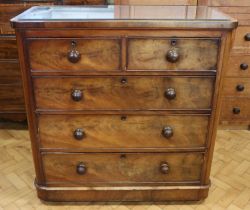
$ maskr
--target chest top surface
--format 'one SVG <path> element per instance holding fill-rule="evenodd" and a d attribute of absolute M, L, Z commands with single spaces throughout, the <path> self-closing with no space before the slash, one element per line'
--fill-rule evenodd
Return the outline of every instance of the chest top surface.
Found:
<path fill-rule="evenodd" d="M 237 25 L 237 21 L 215 9 L 209 7 L 183 6 L 148 6 L 138 5 L 134 6 L 130 5 L 107 5 L 105 6 L 39 6 L 29 9 L 11 20 L 13 27 L 18 28 L 66 28 L 64 27 L 73 28 L 79 27 L 90 28 L 100 27 L 119 28 L 205 28 L 228 29 L 235 28 Z"/>

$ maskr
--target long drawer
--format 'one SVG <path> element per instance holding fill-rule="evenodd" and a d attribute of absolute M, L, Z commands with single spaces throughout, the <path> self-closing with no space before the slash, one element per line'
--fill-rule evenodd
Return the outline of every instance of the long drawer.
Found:
<path fill-rule="evenodd" d="M 70 183 L 75 184 L 83 184 L 86 186 L 96 183 L 147 183 L 152 182 L 156 183 L 185 182 L 200 182 L 201 171 L 203 162 L 203 153 L 47 153 L 49 154 L 43 153 L 43 161 L 45 178 L 48 185 L 53 183 L 59 185 L 62 183 L 67 183 L 67 187 Z"/>
<path fill-rule="evenodd" d="M 128 77 L 123 78 L 121 77 L 97 77 L 93 78 L 87 77 L 36 77 L 33 79 L 36 102 L 37 109 L 79 110 L 151 110 L 182 109 L 210 109 L 212 100 L 215 77 L 153 77 L 149 76 L 145 77 Z"/>
<path fill-rule="evenodd" d="M 40 115 L 39 120 L 39 135 L 41 148 L 70 149 L 80 150 L 83 149 L 94 149 L 103 148 L 107 149 L 112 148 L 133 149 L 140 148 L 182 148 L 205 147 L 209 120 L 209 116 L 189 116 L 185 115 L 175 116 L 149 115 L 142 116 L 138 115 Z"/>

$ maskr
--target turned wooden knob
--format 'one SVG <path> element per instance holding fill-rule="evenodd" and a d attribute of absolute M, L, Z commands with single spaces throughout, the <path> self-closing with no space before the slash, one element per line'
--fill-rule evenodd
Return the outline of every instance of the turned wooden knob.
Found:
<path fill-rule="evenodd" d="M 71 47 L 72 49 L 68 52 L 68 56 L 67 56 L 69 61 L 72 63 L 76 63 L 80 60 L 81 56 L 81 53 L 80 55 L 79 51 L 76 50 L 76 45 L 77 45 L 76 41 L 72 41 L 71 43 Z"/>
<path fill-rule="evenodd" d="M 178 51 L 176 50 L 178 49 L 172 48 L 174 49 L 170 49 L 167 53 L 166 57 L 167 61 L 172 62 L 170 63 L 174 63 L 178 61 L 180 56 L 179 55 Z"/>
<path fill-rule="evenodd" d="M 169 126 L 165 126 L 167 127 L 164 127 L 162 131 L 162 135 L 166 138 L 171 138 L 173 135 L 173 129 Z"/>
<path fill-rule="evenodd" d="M 250 41 L 250 33 L 247 33 L 245 36 L 245 41 Z"/>
<path fill-rule="evenodd" d="M 177 98 L 176 97 L 176 92 L 174 88 L 168 88 L 165 92 L 165 97 L 170 100 Z"/>
<path fill-rule="evenodd" d="M 78 128 L 74 131 L 74 133 L 73 134 L 75 139 L 77 140 L 81 140 L 86 136 L 84 131 L 82 129 Z"/>
<path fill-rule="evenodd" d="M 240 92 L 244 91 L 245 88 L 244 85 L 240 84 L 236 86 L 236 90 Z"/>
<path fill-rule="evenodd" d="M 84 175 L 86 173 L 87 169 L 84 163 L 79 163 L 76 168 L 76 172 L 80 175 Z"/>
<path fill-rule="evenodd" d="M 163 163 L 160 165 L 160 169 L 161 173 L 166 174 L 170 173 L 169 172 L 169 167 L 168 163 Z"/>
<path fill-rule="evenodd" d="M 248 68 L 248 64 L 244 63 L 243 62 L 240 66 L 241 69 L 243 70 L 247 70 Z"/>
<path fill-rule="evenodd" d="M 83 94 L 81 90 L 75 89 L 74 89 L 71 94 L 72 99 L 75 101 L 81 101 L 83 97 Z"/>
<path fill-rule="evenodd" d="M 233 109 L 233 113 L 236 114 L 240 114 L 241 111 L 239 107 L 234 107 Z"/>

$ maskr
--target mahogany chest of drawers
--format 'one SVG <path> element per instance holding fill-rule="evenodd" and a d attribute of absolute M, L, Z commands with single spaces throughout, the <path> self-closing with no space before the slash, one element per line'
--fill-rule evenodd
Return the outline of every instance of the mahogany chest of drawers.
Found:
<path fill-rule="evenodd" d="M 156 10 L 157 6 L 118 6 L 103 7 L 35 7 L 12 19 L 12 25 L 16 30 L 25 94 L 26 105 L 36 173 L 36 185 L 39 198 L 50 201 L 155 201 L 178 200 L 200 200 L 207 196 L 210 183 L 209 176 L 221 101 L 221 83 L 233 31 L 238 23 L 219 12 L 203 7 L 185 7 L 164 7 L 161 14 L 147 13 Z M 178 12 L 173 16 L 165 16 L 173 9 Z"/>

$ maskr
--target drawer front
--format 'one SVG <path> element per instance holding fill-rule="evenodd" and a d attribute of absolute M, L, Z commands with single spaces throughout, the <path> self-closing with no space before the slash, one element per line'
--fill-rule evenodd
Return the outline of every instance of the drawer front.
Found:
<path fill-rule="evenodd" d="M 235 55 L 230 57 L 229 60 L 226 72 L 226 76 L 239 77 L 250 77 L 250 55 L 238 54 L 240 55 Z"/>
<path fill-rule="evenodd" d="M 18 59 L 17 44 L 15 39 L 1 38 L 0 36 L 0 59 Z"/>
<path fill-rule="evenodd" d="M 86 184 L 111 182 L 115 183 L 148 182 L 176 182 L 199 181 L 200 179 L 201 169 L 203 161 L 203 155 L 199 153 L 182 153 L 178 154 L 174 153 L 170 154 L 164 153 L 125 153 L 121 154 L 117 153 L 81 153 L 75 154 L 73 153 L 55 154 L 49 153 L 51 154 L 44 154 L 43 159 L 44 171 L 47 183 L 60 182 L 82 183 Z"/>
<path fill-rule="evenodd" d="M 233 47 L 236 48 L 249 48 L 250 46 L 250 27 L 241 26 L 236 29 L 236 34 L 234 43 Z M 248 34 L 248 39 L 247 37 Z"/>
<path fill-rule="evenodd" d="M 153 38 L 149 39 L 143 38 L 132 38 L 128 40 L 128 69 L 131 70 L 217 70 L 217 63 L 219 44 L 219 39 L 195 39 L 179 38 L 174 40 L 168 39 Z"/>
<path fill-rule="evenodd" d="M 239 96 L 246 97 L 250 96 L 250 78 L 226 78 L 224 81 L 223 94 L 224 96 L 228 96 L 239 97 Z"/>
<path fill-rule="evenodd" d="M 88 71 L 116 71 L 120 69 L 120 61 L 121 41 L 118 39 L 43 39 L 39 40 L 29 40 L 28 43 L 30 62 L 31 69 L 35 71 L 37 70 L 56 71 L 68 71 L 72 70 L 79 71 L 83 70 Z"/>
<path fill-rule="evenodd" d="M 250 108 L 249 110 L 250 104 L 250 98 L 239 98 L 235 97 L 233 98 L 225 98 L 223 99 L 222 108 L 221 118 L 222 120 L 235 122 L 240 121 L 245 121 L 250 122 Z"/>
<path fill-rule="evenodd" d="M 210 109 L 211 105 L 211 100 L 213 95 L 214 77 L 193 78 L 189 77 L 128 77 L 124 78 L 118 77 L 102 77 L 90 78 L 82 77 L 52 78 L 33 78 L 36 102 L 37 109 L 92 110 L 148 110 L 183 109 Z"/>
<path fill-rule="evenodd" d="M 41 148 L 58 148 L 71 149 L 98 148 L 142 148 L 181 148 L 204 147 L 205 145 L 208 127 L 209 116 L 164 116 L 160 115 L 146 116 L 127 115 L 129 116 L 112 115 L 44 115 L 39 116 L 39 129 Z"/>
<path fill-rule="evenodd" d="M 16 83 L 10 84 L 0 84 L 0 111 L 24 111 L 25 109 L 24 100 L 23 89 L 21 84 L 18 82 Z"/>
<path fill-rule="evenodd" d="M 7 78 L 14 79 L 20 79 L 21 81 L 21 71 L 19 67 L 19 61 L 17 60 L 0 60 L 0 81 L 2 81 L 4 79 L 9 79 Z"/>

